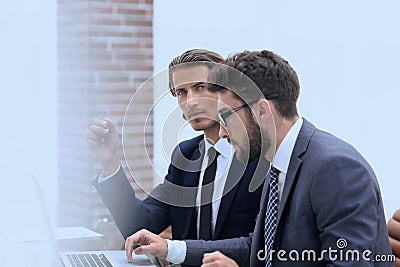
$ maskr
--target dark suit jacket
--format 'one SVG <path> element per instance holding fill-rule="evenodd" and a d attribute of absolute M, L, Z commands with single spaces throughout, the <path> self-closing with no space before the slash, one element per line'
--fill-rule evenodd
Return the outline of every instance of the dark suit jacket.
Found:
<path fill-rule="evenodd" d="M 287 254 L 279 256 L 288 261 L 281 261 L 274 256 L 272 266 L 276 267 L 289 266 L 393 266 L 393 262 L 367 262 L 362 260 L 362 252 L 369 249 L 374 254 L 368 255 L 371 259 L 376 255 L 390 255 L 391 253 L 379 185 L 373 171 L 367 162 L 353 147 L 330 134 L 318 130 L 310 123 L 304 119 L 303 125 L 297 138 L 288 169 L 281 201 L 278 208 L 277 229 L 274 244 L 275 256 L 279 250 L 283 250 Z M 266 209 L 268 198 L 268 178 L 266 179 L 261 200 L 261 205 L 254 231 L 249 237 L 207 242 L 193 241 L 187 241 L 187 254 L 185 263 L 199 265 L 204 252 L 218 250 L 233 258 L 242 266 L 265 266 L 265 262 L 258 260 L 257 254 L 264 249 L 264 225 Z M 341 238 L 346 240 L 347 246 L 342 250 L 344 255 L 349 250 L 357 250 L 361 261 L 340 261 L 339 248 L 337 242 Z M 304 254 L 305 261 L 290 261 L 289 254 L 291 250 L 296 250 L 301 255 L 303 251 L 312 250 L 316 252 L 317 259 L 322 253 L 323 259 L 319 261 L 308 261 L 308 255 Z M 329 248 L 336 250 L 337 260 L 334 260 L 335 251 L 328 255 Z M 346 260 L 346 255 L 341 258 Z M 352 259 L 349 253 L 348 259 Z M 262 251 L 259 256 L 263 257 Z M 297 255 L 292 254 L 292 258 Z"/>
<path fill-rule="evenodd" d="M 200 148 L 205 138 L 201 135 L 189 140 L 181 142 L 173 152 L 169 168 L 163 184 L 158 185 L 151 194 L 143 201 L 136 198 L 133 190 L 128 181 L 122 168 L 115 176 L 99 184 L 95 178 L 94 184 L 103 201 L 110 211 L 122 235 L 126 238 L 137 231 L 144 228 L 155 233 L 161 233 L 167 226 L 172 225 L 172 234 L 174 239 L 197 239 L 197 233 L 195 204 L 202 157 Z M 263 164 L 256 170 L 258 160 L 245 165 L 234 159 L 231 165 L 220 206 L 214 233 L 212 240 L 246 236 L 254 229 L 256 215 L 258 214 L 262 189 L 262 185 L 252 192 L 248 191 L 255 169 L 258 177 L 265 177 L 267 170 Z"/>

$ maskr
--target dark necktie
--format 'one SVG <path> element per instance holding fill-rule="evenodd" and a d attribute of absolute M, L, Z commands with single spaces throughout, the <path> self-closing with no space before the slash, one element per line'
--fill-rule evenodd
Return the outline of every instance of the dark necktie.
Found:
<path fill-rule="evenodd" d="M 280 171 L 272 166 L 269 172 L 269 196 L 266 214 L 265 219 L 265 246 L 266 260 L 265 267 L 271 267 L 272 259 L 270 261 L 270 256 L 274 241 L 276 230 L 278 203 L 279 205 L 279 198 L 278 177 Z"/>
<path fill-rule="evenodd" d="M 219 154 L 212 146 L 208 151 L 208 166 L 204 173 L 202 187 L 201 189 L 200 212 L 199 239 L 208 240 L 212 239 L 211 218 L 212 220 L 212 199 L 214 188 L 214 183 L 216 173 L 217 163 L 217 158 Z"/>

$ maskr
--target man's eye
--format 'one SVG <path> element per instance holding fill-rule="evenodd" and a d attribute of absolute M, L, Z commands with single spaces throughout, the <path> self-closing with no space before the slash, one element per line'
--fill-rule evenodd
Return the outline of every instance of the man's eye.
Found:
<path fill-rule="evenodd" d="M 176 95 L 179 96 L 180 96 L 186 93 L 186 91 L 182 89 L 178 89 L 177 91 L 176 89 Z"/>
<path fill-rule="evenodd" d="M 205 90 L 208 88 L 204 85 L 200 85 L 196 88 L 199 90 Z"/>

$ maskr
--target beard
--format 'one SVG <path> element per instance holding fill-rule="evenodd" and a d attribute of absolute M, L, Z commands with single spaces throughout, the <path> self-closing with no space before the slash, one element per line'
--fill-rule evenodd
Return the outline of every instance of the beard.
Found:
<path fill-rule="evenodd" d="M 271 143 L 269 139 L 268 135 L 261 131 L 260 125 L 254 118 L 251 113 L 246 112 L 247 121 L 246 128 L 248 139 L 248 144 L 244 147 L 238 147 L 237 159 L 242 162 L 250 162 L 256 159 L 265 154 L 270 147 Z"/>
<path fill-rule="evenodd" d="M 249 161 L 252 161 L 260 157 L 262 149 L 262 142 L 260 126 L 259 125 L 255 120 L 252 115 L 253 114 L 249 114 L 249 116 L 247 116 L 249 120 L 249 126 L 251 127 L 247 127 L 248 134 L 249 138 L 249 147 L 250 145 L 249 154 Z"/>

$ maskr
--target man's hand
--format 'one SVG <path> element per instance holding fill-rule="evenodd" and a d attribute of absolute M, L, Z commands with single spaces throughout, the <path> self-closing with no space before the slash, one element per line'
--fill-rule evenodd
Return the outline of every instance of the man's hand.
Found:
<path fill-rule="evenodd" d="M 235 261 L 218 251 L 216 251 L 216 252 L 204 254 L 202 263 L 201 267 L 239 267 L 237 263 Z"/>
<path fill-rule="evenodd" d="M 90 152 L 94 158 L 100 161 L 103 170 L 104 176 L 108 176 L 114 173 L 118 168 L 120 164 L 118 155 L 117 151 L 118 141 L 118 132 L 116 127 L 112 120 L 106 118 L 102 120 L 97 119 L 88 127 L 87 132 L 87 141 L 89 148 Z"/>
<path fill-rule="evenodd" d="M 133 262 L 132 261 L 132 252 L 138 255 L 143 254 L 150 254 L 161 259 L 166 259 L 168 252 L 168 245 L 167 241 L 159 236 L 152 233 L 143 229 L 128 237 L 125 244 L 126 255 L 129 263 Z"/>

